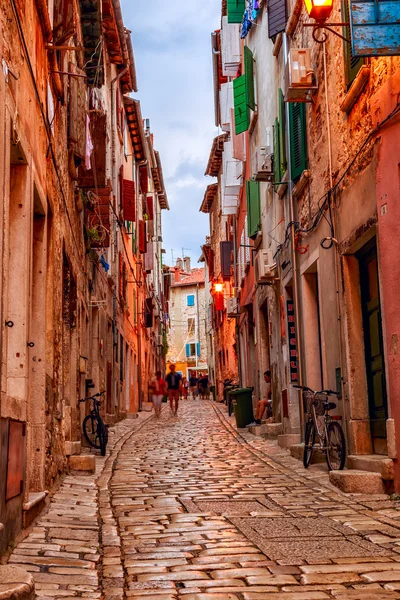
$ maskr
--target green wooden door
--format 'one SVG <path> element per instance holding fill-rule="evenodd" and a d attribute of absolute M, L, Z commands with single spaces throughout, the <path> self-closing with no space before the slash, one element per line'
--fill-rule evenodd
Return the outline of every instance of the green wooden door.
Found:
<path fill-rule="evenodd" d="M 386 438 L 387 401 L 383 344 L 381 315 L 379 293 L 379 281 L 376 242 L 375 240 L 363 249 L 358 255 L 360 270 L 361 296 L 363 313 L 365 353 L 367 375 L 371 433 L 373 438 Z"/>

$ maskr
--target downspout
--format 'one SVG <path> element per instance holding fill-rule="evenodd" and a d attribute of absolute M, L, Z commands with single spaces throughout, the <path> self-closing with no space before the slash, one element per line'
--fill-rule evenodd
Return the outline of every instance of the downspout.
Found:
<path fill-rule="evenodd" d="M 297 352 L 299 380 L 299 384 L 302 385 L 303 381 L 302 348 L 301 346 L 300 325 L 300 309 L 299 286 L 299 270 L 298 259 L 295 247 L 295 218 L 296 210 L 294 205 L 295 201 L 292 194 L 293 188 L 289 133 L 287 126 L 285 135 L 286 141 L 287 157 L 289 176 L 288 181 L 289 201 L 291 228 L 291 257 L 293 268 L 293 297 L 295 309 L 297 344 Z M 299 400 L 300 430 L 301 439 L 303 439 L 304 431 L 304 415 L 302 394 L 300 390 L 298 396 Z M 283 33 L 283 47 L 285 68 L 288 60 L 288 41 L 287 34 Z M 286 123 L 289 123 L 289 104 L 285 102 L 285 111 Z"/>
<path fill-rule="evenodd" d="M 45 40 L 49 43 L 53 37 L 53 32 L 49 16 L 47 0 L 36 0 L 36 6 Z M 63 87 L 60 76 L 56 71 L 59 69 L 57 62 L 55 50 L 48 49 L 48 59 L 50 64 L 54 90 L 59 100 L 63 97 Z"/>
<path fill-rule="evenodd" d="M 240 347 L 240 338 L 238 318 L 236 319 L 235 330 L 237 353 L 238 375 L 240 388 L 242 386 L 242 377 Z M 233 225 L 234 229 L 234 233 L 233 235 L 234 239 L 233 244 L 234 242 L 234 287 L 236 291 L 236 299 L 237 297 L 238 282 L 237 273 L 237 229 L 236 225 L 237 223 L 235 218 Z"/>

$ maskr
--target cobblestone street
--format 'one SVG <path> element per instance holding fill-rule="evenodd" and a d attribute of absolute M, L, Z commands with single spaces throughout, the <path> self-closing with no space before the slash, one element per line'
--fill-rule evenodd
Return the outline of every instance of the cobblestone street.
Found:
<path fill-rule="evenodd" d="M 400 597 L 400 512 L 387 496 L 345 496 L 326 483 L 325 465 L 306 472 L 274 442 L 237 433 L 221 408 L 208 402 L 182 402 L 178 417 L 172 417 L 166 406 L 159 421 L 142 412 L 139 420 L 122 423 L 115 428 L 112 453 L 106 461 L 99 459 L 99 477 L 91 476 L 68 476 L 52 500 L 46 513 L 40 516 L 28 536 L 15 550 L 9 561 L 32 572 L 39 599 L 84 597 L 88 598 L 166 600 L 185 598 L 189 600 L 328 600 L 375 600 Z M 100 540 L 97 528 L 101 522 Z"/>

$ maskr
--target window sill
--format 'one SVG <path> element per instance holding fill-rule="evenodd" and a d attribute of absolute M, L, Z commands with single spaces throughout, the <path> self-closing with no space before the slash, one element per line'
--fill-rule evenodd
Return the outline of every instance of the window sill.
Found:
<path fill-rule="evenodd" d="M 299 180 L 293 189 L 292 194 L 293 198 L 299 198 L 302 193 L 303 192 L 306 185 L 309 180 L 311 175 L 309 170 L 304 170 Z"/>
<path fill-rule="evenodd" d="M 370 75 L 370 70 L 367 65 L 363 65 L 351 85 L 340 107 L 342 112 L 349 113 L 358 99 L 362 92 L 369 79 Z"/>
<path fill-rule="evenodd" d="M 279 33 L 276 38 L 273 48 L 272 52 L 273 56 L 278 57 L 279 55 L 282 44 L 283 38 L 282 33 Z"/>

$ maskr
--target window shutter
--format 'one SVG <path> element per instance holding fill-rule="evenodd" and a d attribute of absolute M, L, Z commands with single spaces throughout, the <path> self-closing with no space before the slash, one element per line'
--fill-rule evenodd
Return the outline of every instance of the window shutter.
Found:
<path fill-rule="evenodd" d="M 136 220 L 135 191 L 135 183 L 129 180 L 123 179 L 122 182 L 122 200 L 123 216 L 126 221 L 134 222 Z"/>
<path fill-rule="evenodd" d="M 76 33 L 76 28 L 77 24 L 76 21 L 75 2 L 71 2 L 70 0 L 54 0 L 54 8 L 53 15 L 54 13 L 53 33 L 54 45 L 61 45 Z"/>
<path fill-rule="evenodd" d="M 281 181 L 280 170 L 281 159 L 280 156 L 280 130 L 279 121 L 276 117 L 274 127 L 274 183 L 277 183 Z"/>
<path fill-rule="evenodd" d="M 186 344 L 186 357 L 190 357 L 190 344 Z"/>
<path fill-rule="evenodd" d="M 363 58 L 355 58 L 352 51 L 352 45 L 345 41 L 343 41 L 344 60 L 345 76 L 346 85 L 350 86 L 364 62 Z M 342 13 L 344 22 L 349 23 L 350 17 L 349 0 L 342 0 Z M 343 27 L 343 36 L 351 40 L 351 33 L 350 26 L 348 25 Z"/>
<path fill-rule="evenodd" d="M 260 189 L 259 182 L 252 180 L 248 180 L 246 183 L 247 216 L 247 229 L 248 237 L 252 239 L 255 238 L 260 228 L 261 215 L 260 206 Z"/>
<path fill-rule="evenodd" d="M 196 350 L 197 356 L 200 356 L 200 342 L 197 342 L 196 345 Z"/>
<path fill-rule="evenodd" d="M 275 36 L 279 33 L 285 31 L 287 19 L 287 9 L 286 0 L 268 0 L 268 32 L 269 38 L 273 38 Z"/>
<path fill-rule="evenodd" d="M 146 328 L 152 327 L 153 325 L 153 303 L 152 298 L 146 298 L 145 303 L 145 324 Z"/>
<path fill-rule="evenodd" d="M 145 194 L 148 193 L 148 170 L 146 164 L 145 166 L 141 166 L 139 170 L 140 188 L 141 192 Z"/>
<path fill-rule="evenodd" d="M 153 221 L 154 219 L 154 208 L 153 197 L 152 195 L 148 195 L 146 198 L 146 210 L 150 221 Z"/>
<path fill-rule="evenodd" d="M 242 133 L 248 129 L 250 121 L 246 95 L 246 75 L 242 75 L 233 81 L 234 97 L 235 130 L 236 135 Z"/>
<path fill-rule="evenodd" d="M 146 222 L 143 220 L 139 220 L 139 250 L 142 254 L 146 253 L 147 249 L 146 227 Z"/>
<path fill-rule="evenodd" d="M 285 140 L 286 125 L 285 104 L 282 89 L 278 89 L 278 94 L 279 120 L 279 148 L 280 170 L 280 179 L 281 181 L 285 173 L 287 167 L 286 148 L 286 138 Z"/>
<path fill-rule="evenodd" d="M 232 262 L 231 260 L 231 256 L 233 245 L 231 241 L 221 241 L 220 244 L 220 250 L 221 270 L 222 278 L 225 280 L 230 280 L 231 276 L 231 266 Z"/>
<path fill-rule="evenodd" d="M 79 156 L 81 159 L 85 158 L 86 150 L 86 129 L 87 125 L 86 121 L 87 115 L 86 82 L 83 77 L 77 77 L 69 76 L 69 119 L 68 128 L 69 144 L 75 155 Z M 80 69 L 74 63 L 70 62 L 69 67 L 70 72 L 85 76 L 85 72 Z"/>
<path fill-rule="evenodd" d="M 243 19 L 245 8 L 245 0 L 227 0 L 228 23 L 241 23 Z"/>
<path fill-rule="evenodd" d="M 195 302 L 194 304 L 194 295 L 188 295 L 187 298 L 187 306 L 194 306 Z"/>
<path fill-rule="evenodd" d="M 293 181 L 298 179 L 307 166 L 307 155 L 306 132 L 306 120 L 305 103 L 289 103 L 289 120 L 290 142 L 291 170 L 291 177 Z"/>
<path fill-rule="evenodd" d="M 254 77 L 254 73 L 253 54 L 251 50 L 246 46 L 244 48 L 244 63 L 245 71 L 246 93 L 246 102 L 248 107 L 253 110 L 255 109 L 255 100 Z"/>

